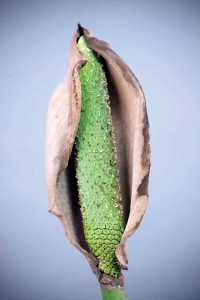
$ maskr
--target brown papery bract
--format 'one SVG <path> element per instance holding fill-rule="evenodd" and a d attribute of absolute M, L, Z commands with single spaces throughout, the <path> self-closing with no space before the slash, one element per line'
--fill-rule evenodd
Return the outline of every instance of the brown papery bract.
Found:
<path fill-rule="evenodd" d="M 103 62 L 108 84 L 108 90 L 110 98 L 111 112 L 112 119 L 116 144 L 117 160 L 119 171 L 125 227 L 125 229 L 120 243 L 116 249 L 116 256 L 122 269 L 127 269 L 127 262 L 126 239 L 133 234 L 138 227 L 144 214 L 147 205 L 148 195 L 148 182 L 150 166 L 150 156 L 149 127 L 144 94 L 138 81 L 133 73 L 126 64 L 111 48 L 106 42 L 99 40 L 95 37 L 85 28 L 79 25 L 77 30 L 72 40 L 66 76 L 54 92 L 49 105 L 47 117 L 46 150 L 46 179 L 48 191 L 49 207 L 49 211 L 58 217 L 62 223 L 66 235 L 71 244 L 73 245 L 85 255 L 93 271 L 103 285 L 110 285 L 110 287 L 117 285 L 123 285 L 123 277 L 121 272 L 117 279 L 103 273 L 98 267 L 98 261 L 89 251 L 85 241 L 78 198 L 77 184 L 75 175 L 74 146 L 75 138 L 79 123 L 81 108 L 81 87 L 78 74 L 78 70 L 88 59 L 77 50 L 77 41 L 80 36 L 84 35 L 89 46 L 93 50 L 103 57 Z"/>

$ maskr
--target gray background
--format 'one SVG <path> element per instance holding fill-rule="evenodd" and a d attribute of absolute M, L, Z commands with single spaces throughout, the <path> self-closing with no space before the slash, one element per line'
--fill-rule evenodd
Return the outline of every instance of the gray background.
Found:
<path fill-rule="evenodd" d="M 141 226 L 136 233 L 128 242 L 129 270 L 124 272 L 128 299 L 141 300 L 151 300 L 200 299 L 200 241 L 199 237 L 200 217 L 199 185 L 200 147 L 199 133 L 200 129 L 200 82 L 200 5 L 199 1 L 85 1 L 22 1 L 0 0 L 0 80 L 1 84 L 0 95 L 1 108 L 0 113 L 0 140 L 1 149 L 0 162 L 1 170 L 0 183 L 1 191 L 0 198 L 1 270 L 0 299 L 30 300 L 101 299 L 98 283 L 83 256 L 67 242 L 60 224 L 57 218 L 47 212 L 47 195 L 44 177 L 44 166 L 45 122 L 47 106 L 52 92 L 64 75 L 70 43 L 78 22 L 87 27 L 99 38 L 108 42 L 113 48 L 128 64 L 138 78 L 145 92 L 151 128 L 152 160 L 148 208 Z"/>

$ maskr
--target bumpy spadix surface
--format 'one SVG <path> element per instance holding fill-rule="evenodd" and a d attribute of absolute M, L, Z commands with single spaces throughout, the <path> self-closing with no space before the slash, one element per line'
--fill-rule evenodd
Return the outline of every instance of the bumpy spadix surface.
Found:
<path fill-rule="evenodd" d="M 82 97 L 81 114 L 79 126 L 76 138 L 76 144 L 77 176 L 84 231 L 85 237 L 91 252 L 99 261 L 99 268 L 113 277 L 117 277 L 120 269 L 115 256 L 116 247 L 119 243 L 124 230 L 121 201 L 121 197 L 119 187 L 119 181 L 111 120 L 106 78 L 100 59 L 97 54 L 89 48 L 83 36 L 78 40 L 78 50 L 86 55 L 89 61 L 79 70 L 79 75 L 81 83 Z"/>

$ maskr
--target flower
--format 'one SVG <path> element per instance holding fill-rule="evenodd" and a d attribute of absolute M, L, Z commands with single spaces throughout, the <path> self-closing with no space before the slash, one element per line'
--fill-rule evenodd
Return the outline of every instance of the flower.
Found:
<path fill-rule="evenodd" d="M 81 87 L 79 79 L 78 71 L 81 66 L 87 62 L 87 58 L 77 50 L 77 41 L 80 36 L 84 35 L 89 47 L 103 57 L 108 85 L 108 90 L 110 99 L 111 113 L 116 146 L 117 162 L 119 172 L 125 228 L 120 244 L 117 246 L 115 254 L 122 269 L 127 269 L 127 259 L 126 242 L 127 238 L 133 234 L 138 227 L 144 214 L 147 205 L 148 195 L 148 184 L 150 165 L 150 159 L 149 126 L 145 98 L 141 86 L 133 73 L 126 64 L 111 48 L 106 42 L 99 40 L 88 30 L 80 25 L 79 26 L 72 40 L 67 70 L 66 75 L 53 94 L 48 109 L 47 120 L 46 143 L 46 179 L 48 192 L 49 206 L 49 211 L 60 219 L 67 237 L 71 244 L 84 254 L 88 261 L 92 269 L 102 284 L 123 284 L 123 278 L 121 272 L 116 281 L 110 276 L 103 273 L 98 267 L 98 261 L 89 251 L 85 241 L 81 216 L 78 194 L 76 175 L 74 148 L 74 144 L 80 118 L 81 110 Z"/>

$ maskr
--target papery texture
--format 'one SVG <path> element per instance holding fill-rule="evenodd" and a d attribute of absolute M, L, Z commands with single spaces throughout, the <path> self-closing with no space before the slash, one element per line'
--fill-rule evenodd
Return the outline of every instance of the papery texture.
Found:
<path fill-rule="evenodd" d="M 117 162 L 119 170 L 120 180 L 120 186 L 122 195 L 124 218 L 126 227 L 120 243 L 116 250 L 116 256 L 122 268 L 126 269 L 127 265 L 126 240 L 138 227 L 142 219 L 147 205 L 148 193 L 148 182 L 150 162 L 149 127 L 144 94 L 138 81 L 132 72 L 124 62 L 110 47 L 106 42 L 97 39 L 86 29 L 80 26 L 79 27 L 72 41 L 67 74 L 64 80 L 59 86 L 53 95 L 49 106 L 47 120 L 46 159 L 46 176 L 49 200 L 49 211 L 59 217 L 63 225 L 68 240 L 82 252 L 84 253 L 94 271 L 102 283 L 106 283 L 110 281 L 109 277 L 101 273 L 97 266 L 97 261 L 89 252 L 84 239 L 75 175 L 74 157 L 72 149 L 80 118 L 81 96 L 81 89 L 78 74 L 78 69 L 87 59 L 78 52 L 76 47 L 77 39 L 80 35 L 84 35 L 90 48 L 94 50 L 104 58 L 104 66 L 107 78 L 111 109 L 111 113 L 115 136 L 117 156 Z"/>

